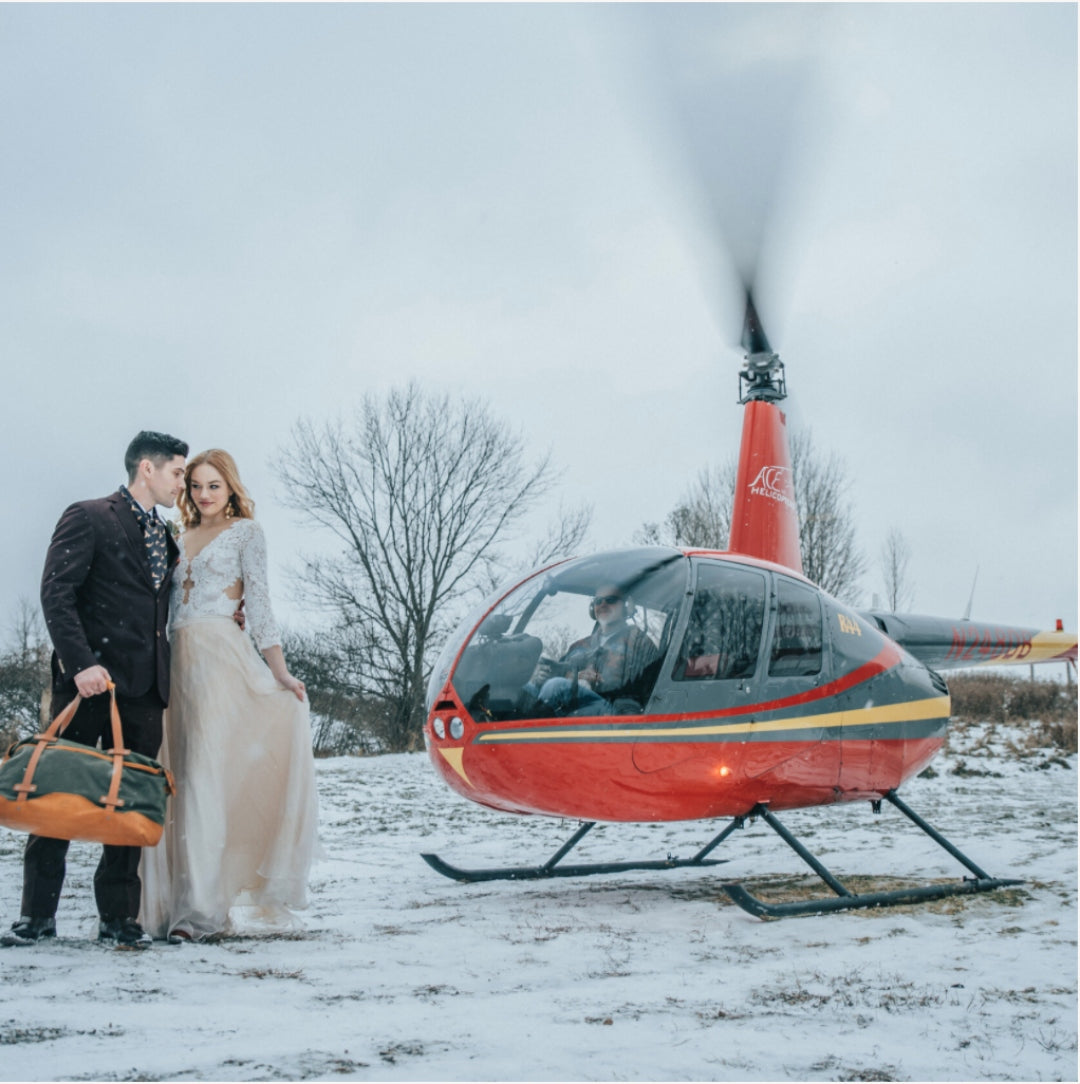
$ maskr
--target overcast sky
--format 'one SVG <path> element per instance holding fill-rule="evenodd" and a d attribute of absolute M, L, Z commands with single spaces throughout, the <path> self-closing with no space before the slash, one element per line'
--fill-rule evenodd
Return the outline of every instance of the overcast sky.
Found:
<path fill-rule="evenodd" d="M 45 550 L 58 515 L 70 501 L 106 494 L 123 480 L 122 451 L 137 429 L 154 428 L 234 452 L 267 529 L 280 616 L 297 625 L 310 617 L 283 572 L 314 536 L 282 503 L 274 462 L 299 416 L 323 420 L 412 377 L 431 390 L 483 396 L 538 455 L 550 448 L 564 471 L 561 499 L 595 506 L 590 549 L 627 545 L 643 522 L 662 519 L 703 465 L 725 461 L 738 447 L 739 308 L 731 268 L 747 245 L 761 244 L 760 304 L 771 341 L 787 364 L 790 414 L 846 461 L 868 563 L 865 604 L 881 586 L 876 554 L 889 527 L 901 528 L 912 550 L 917 612 L 960 615 L 979 567 L 973 616 L 1030 625 L 1077 627 L 1077 14 L 1075 4 L 615 5 L 1 5 L 0 25 L 0 310 L 8 528 L 0 538 L 0 625 L 23 594 L 35 599 Z"/>

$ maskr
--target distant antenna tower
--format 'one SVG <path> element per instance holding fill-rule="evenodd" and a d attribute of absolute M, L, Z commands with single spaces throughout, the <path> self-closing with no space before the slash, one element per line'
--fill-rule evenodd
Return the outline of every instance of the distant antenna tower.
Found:
<path fill-rule="evenodd" d="M 970 620 L 973 601 L 979 570 L 979 566 L 977 565 L 967 606 L 962 619 L 966 621 Z"/>

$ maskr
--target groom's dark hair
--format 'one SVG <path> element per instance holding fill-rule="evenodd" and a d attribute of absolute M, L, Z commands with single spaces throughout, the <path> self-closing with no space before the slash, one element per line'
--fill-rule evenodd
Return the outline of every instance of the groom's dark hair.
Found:
<path fill-rule="evenodd" d="M 186 457 L 189 450 L 188 444 L 168 434 L 152 431 L 140 431 L 133 439 L 127 449 L 124 460 L 129 482 L 135 481 L 139 462 L 144 459 L 149 459 L 157 467 L 178 455 Z"/>

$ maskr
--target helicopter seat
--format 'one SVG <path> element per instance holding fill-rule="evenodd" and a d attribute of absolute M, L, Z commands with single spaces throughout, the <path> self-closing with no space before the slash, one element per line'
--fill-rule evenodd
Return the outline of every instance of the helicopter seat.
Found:
<path fill-rule="evenodd" d="M 525 633 L 506 636 L 498 636 L 480 639 L 466 648 L 453 675 L 453 685 L 467 705 L 486 687 L 483 699 L 485 709 L 492 716 L 504 716 L 514 711 L 525 684 L 529 681 L 542 651 L 542 641 L 537 637 Z"/>
<path fill-rule="evenodd" d="M 727 679 L 752 676 L 756 661 L 748 655 L 722 651 L 710 654 L 692 655 L 686 660 L 682 675 L 684 680 L 719 679 Z"/>
<path fill-rule="evenodd" d="M 604 694 L 610 701 L 615 714 L 642 714 L 651 696 L 663 663 L 663 654 L 658 652 L 657 657 L 644 666 L 639 674 L 623 687 Z"/>
<path fill-rule="evenodd" d="M 686 661 L 682 677 L 689 680 L 713 677 L 717 676 L 720 657 L 720 653 L 692 655 Z"/>
<path fill-rule="evenodd" d="M 799 636 L 778 637 L 774 645 L 769 667 L 769 676 L 811 676 L 821 671 L 821 652 L 820 645 L 814 650 L 808 638 Z"/>
<path fill-rule="evenodd" d="M 729 677 L 732 660 L 727 650 L 726 630 L 731 621 L 729 598 L 722 593 L 707 589 L 703 589 L 698 592 L 681 655 L 682 667 L 678 680 L 698 680 Z"/>

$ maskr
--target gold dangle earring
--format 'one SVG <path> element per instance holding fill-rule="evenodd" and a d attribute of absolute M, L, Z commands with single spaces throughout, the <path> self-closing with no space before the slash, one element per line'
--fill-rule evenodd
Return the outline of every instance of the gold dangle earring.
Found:
<path fill-rule="evenodd" d="M 236 515 L 235 504 L 236 499 L 235 494 L 230 494 L 230 496 L 225 511 L 225 518 L 232 518 Z"/>

